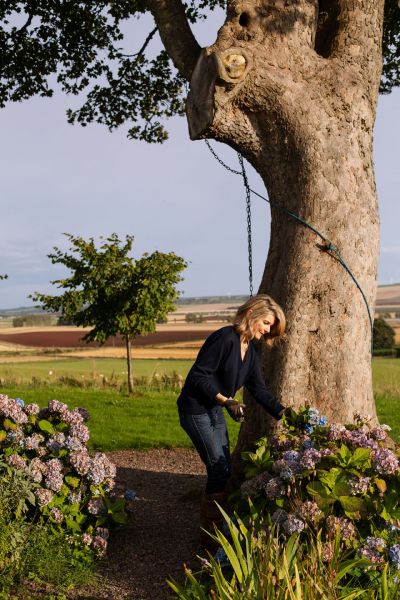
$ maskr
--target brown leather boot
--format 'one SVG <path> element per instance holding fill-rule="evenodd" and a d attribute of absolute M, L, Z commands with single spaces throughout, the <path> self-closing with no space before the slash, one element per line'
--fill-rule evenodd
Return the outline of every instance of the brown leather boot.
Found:
<path fill-rule="evenodd" d="M 215 528 L 222 529 L 224 523 L 224 519 L 217 505 L 221 506 L 225 511 L 226 507 L 227 492 L 223 491 L 222 492 L 212 493 L 204 493 L 201 504 L 200 517 L 200 525 L 201 529 L 200 534 L 200 542 L 201 548 L 208 551 L 213 554 L 218 550 L 219 544 L 208 535 L 206 531 L 213 533 L 215 532 Z"/>

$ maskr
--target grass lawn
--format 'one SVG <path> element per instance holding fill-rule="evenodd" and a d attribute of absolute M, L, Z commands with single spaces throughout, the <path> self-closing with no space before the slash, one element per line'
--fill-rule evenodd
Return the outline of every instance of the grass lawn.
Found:
<path fill-rule="evenodd" d="M 373 370 L 374 393 L 378 416 L 381 423 L 386 423 L 392 427 L 391 435 L 396 441 L 400 441 L 400 360 L 389 358 L 374 358 L 372 366 Z"/>
<path fill-rule="evenodd" d="M 50 363 L 42 361 L 31 363 L 13 364 L 13 368 L 18 369 L 23 383 L 16 384 L 15 370 L 12 377 L 5 375 L 11 365 L 0 365 L 0 376 L 10 382 L 1 385 L 0 392 L 13 397 L 21 397 L 27 402 L 36 402 L 44 407 L 51 398 L 56 398 L 66 403 L 72 408 L 78 406 L 88 408 L 92 419 L 88 422 L 91 432 L 91 448 L 102 450 L 111 450 L 133 448 L 166 447 L 187 447 L 191 445 L 187 436 L 180 427 L 176 407 L 177 392 L 167 390 L 157 391 L 138 385 L 135 397 L 111 389 L 91 388 L 83 389 L 66 385 L 60 386 L 52 385 L 48 371 L 53 369 L 49 365 L 58 364 L 62 361 L 55 360 Z M 400 359 L 376 358 L 373 362 L 374 389 L 379 420 L 391 426 L 393 438 L 400 442 Z M 191 361 L 135 360 L 136 373 L 150 377 L 155 371 L 171 373 L 175 371 L 185 375 L 190 367 Z M 67 359 L 64 374 L 78 379 L 80 375 L 91 377 L 92 362 L 90 359 Z M 95 368 L 102 374 L 116 372 L 118 363 L 124 369 L 124 361 L 116 359 L 96 359 Z M 239 426 L 227 416 L 232 448 L 236 442 Z M 32 379 L 32 375 L 43 381 L 44 385 L 29 383 Z M 45 368 L 48 375 L 40 377 Z"/>
<path fill-rule="evenodd" d="M 67 404 L 70 408 L 85 407 L 92 417 L 88 423 L 91 433 L 90 448 L 104 451 L 133 448 L 176 447 L 191 447 L 191 442 L 180 426 L 176 407 L 177 393 L 172 391 L 150 391 L 143 388 L 138 388 L 137 394 L 133 397 L 111 390 L 69 388 L 65 387 L 54 388 L 49 386 L 37 387 L 20 385 L 16 387 L 2 387 L 0 392 L 14 398 L 21 397 L 26 402 L 36 402 L 41 406 L 46 406 L 49 400 L 55 398 Z M 233 420 L 227 417 L 228 425 L 232 448 L 236 443 L 239 427 Z"/>

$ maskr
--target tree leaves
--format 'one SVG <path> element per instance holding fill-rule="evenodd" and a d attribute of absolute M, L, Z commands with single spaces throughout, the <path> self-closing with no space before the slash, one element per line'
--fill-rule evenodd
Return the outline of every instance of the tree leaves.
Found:
<path fill-rule="evenodd" d="M 128 137 L 149 142 L 163 142 L 168 136 L 162 120 L 177 114 L 183 114 L 185 95 L 184 80 L 176 71 L 164 49 L 155 56 L 152 39 L 158 39 L 157 28 L 150 29 L 143 33 L 142 22 L 136 22 L 148 11 L 145 0 L 128 0 L 88 2 L 84 0 L 70 0 L 64 3 L 57 0 L 20 1 L 16 0 L 0 0 L 0 107 L 4 107 L 8 101 L 20 101 L 36 95 L 51 97 L 55 80 L 67 94 L 77 95 L 84 91 L 88 96 L 81 107 L 67 112 L 68 122 L 84 125 L 94 122 L 102 123 L 112 130 L 125 123 L 130 123 Z M 383 72 L 380 92 L 389 93 L 393 87 L 400 84 L 400 11 L 396 0 L 386 0 L 383 41 Z M 213 9 L 226 7 L 226 0 L 189 0 L 183 3 L 190 24 L 205 19 Z M 132 44 L 137 50 L 131 52 Z"/>
<path fill-rule="evenodd" d="M 79 326 L 93 328 L 82 338 L 87 341 L 96 341 L 102 344 L 111 336 L 120 335 L 134 337 L 155 331 L 157 321 L 166 318 L 168 313 L 174 310 L 174 303 L 179 294 L 175 286 L 182 280 L 181 273 L 187 265 L 184 259 L 172 253 L 165 254 L 157 251 L 136 260 L 129 256 L 133 242 L 133 236 L 127 235 L 123 243 L 114 232 L 107 238 L 103 239 L 98 249 L 93 238 L 85 239 L 65 233 L 72 245 L 69 251 L 65 252 L 56 247 L 49 257 L 53 264 L 61 264 L 71 271 L 71 276 L 51 282 L 61 290 L 61 294 L 56 296 L 48 295 L 37 292 L 30 296 L 35 302 L 39 302 L 43 309 L 53 312 L 60 312 L 65 319 Z"/>

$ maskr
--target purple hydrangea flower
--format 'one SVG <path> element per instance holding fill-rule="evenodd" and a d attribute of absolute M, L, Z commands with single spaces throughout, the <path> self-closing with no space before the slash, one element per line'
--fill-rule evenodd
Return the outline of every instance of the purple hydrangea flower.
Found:
<path fill-rule="evenodd" d="M 364 494 L 367 492 L 370 484 L 370 478 L 368 477 L 353 477 L 348 481 L 350 488 L 351 492 L 350 490 L 351 495 Z"/>
<path fill-rule="evenodd" d="M 276 477 L 271 479 L 268 482 L 265 487 L 265 492 L 268 499 L 275 499 L 280 498 L 286 494 L 286 488 L 281 478 Z"/>
<path fill-rule="evenodd" d="M 54 399 L 50 401 L 48 405 L 48 409 L 50 412 L 54 412 L 59 413 L 64 411 L 68 411 L 68 406 L 65 404 L 55 399 Z"/>
<path fill-rule="evenodd" d="M 310 450 L 308 449 L 314 448 L 314 444 L 310 439 L 306 438 L 302 441 L 302 450 Z"/>
<path fill-rule="evenodd" d="M 50 516 L 51 518 L 54 522 L 59 524 L 60 523 L 64 520 L 64 516 L 62 512 L 62 511 L 55 507 L 52 507 L 50 511 Z"/>
<path fill-rule="evenodd" d="M 39 507 L 42 507 L 48 504 L 52 501 L 53 497 L 53 493 L 48 489 L 40 488 L 35 491 L 35 494 Z"/>
<path fill-rule="evenodd" d="M 65 444 L 65 437 L 64 433 L 57 433 L 54 435 L 50 436 L 46 444 L 47 448 L 48 447 L 51 452 L 57 452 L 63 448 Z"/>
<path fill-rule="evenodd" d="M 297 511 L 299 515 L 302 519 L 311 523 L 315 524 L 319 522 L 323 515 L 322 511 L 321 511 L 316 503 L 312 501 L 306 501 L 300 505 Z"/>
<path fill-rule="evenodd" d="M 27 415 L 36 415 L 39 413 L 40 409 L 39 405 L 35 403 L 30 403 L 25 406 L 24 410 Z"/>
<path fill-rule="evenodd" d="M 285 451 L 283 454 L 283 459 L 286 461 L 296 461 L 298 460 L 300 455 L 298 451 L 292 450 L 288 450 L 290 451 Z"/>
<path fill-rule="evenodd" d="M 109 529 L 107 528 L 101 527 L 97 527 L 95 530 L 95 536 L 97 536 L 101 537 L 106 540 L 109 538 Z"/>
<path fill-rule="evenodd" d="M 384 448 L 380 448 L 373 451 L 372 456 L 372 460 L 374 469 L 379 473 L 383 475 L 393 475 L 399 468 L 399 463 L 396 457 L 392 451 L 388 449 Z"/>
<path fill-rule="evenodd" d="M 92 540 L 92 547 L 96 552 L 99 556 L 103 556 L 106 552 L 107 546 L 107 540 L 102 537 L 98 536 L 94 536 Z"/>
<path fill-rule="evenodd" d="M 288 512 L 282 509 L 278 509 L 271 515 L 271 520 L 273 524 L 282 524 L 287 520 L 288 516 Z"/>
<path fill-rule="evenodd" d="M 313 448 L 304 451 L 301 457 L 299 462 L 300 466 L 303 470 L 314 470 L 315 466 L 321 459 L 321 453 Z"/>
<path fill-rule="evenodd" d="M 340 531 L 341 539 L 346 540 L 355 537 L 356 533 L 356 529 L 351 521 L 343 517 L 338 517 L 331 515 L 326 518 L 326 526 L 328 531 L 335 535 L 337 527 Z"/>
<path fill-rule="evenodd" d="M 87 505 L 87 509 L 90 514 L 97 515 L 104 513 L 105 509 L 105 506 L 103 501 L 101 497 L 96 497 L 98 498 L 91 498 L 88 503 Z"/>
<path fill-rule="evenodd" d="M 17 454 L 12 454 L 8 456 L 7 456 L 5 460 L 6 460 L 7 464 L 13 467 L 18 470 L 25 470 L 26 466 L 26 460 L 21 456 Z"/>
<path fill-rule="evenodd" d="M 69 458 L 71 465 L 74 467 L 78 474 L 82 475 L 86 475 L 88 472 L 90 467 L 91 461 L 89 454 L 86 448 L 81 449 L 83 450 L 75 451 L 71 452 Z"/>
<path fill-rule="evenodd" d="M 283 528 L 285 532 L 289 535 L 296 532 L 300 533 L 305 528 L 305 524 L 302 520 L 298 518 L 293 515 L 289 514 L 287 519 L 286 520 L 283 524 Z"/>
<path fill-rule="evenodd" d="M 45 439 L 43 435 L 37 433 L 33 433 L 31 436 L 27 436 L 25 439 L 25 448 L 28 450 L 37 450 L 42 443 L 43 443 Z"/>

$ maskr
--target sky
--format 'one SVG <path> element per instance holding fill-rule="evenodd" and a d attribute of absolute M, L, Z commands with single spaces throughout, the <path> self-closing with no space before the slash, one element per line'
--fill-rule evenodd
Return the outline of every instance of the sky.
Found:
<path fill-rule="evenodd" d="M 2 139 L 0 146 L 0 274 L 7 273 L 10 278 L 0 282 L 0 309 L 32 305 L 27 296 L 35 291 L 56 293 L 50 282 L 65 274 L 60 267 L 52 265 L 47 255 L 55 246 L 66 249 L 68 245 L 63 233 L 97 238 L 116 232 L 122 239 L 127 233 L 135 236 L 133 254 L 137 257 L 151 251 L 174 252 L 189 261 L 180 290 L 184 296 L 236 295 L 248 293 L 248 270 L 245 195 L 240 178 L 227 172 L 214 159 L 203 141 L 190 142 L 185 118 L 172 118 L 168 124 L 170 139 L 162 145 L 127 140 L 125 127 L 111 133 L 103 126 L 94 124 L 84 128 L 67 124 L 65 113 L 67 108 L 77 106 L 76 100 L 57 92 L 52 99 L 34 98 L 19 104 L 10 104 L 0 112 L 0 128 Z M 374 157 L 381 218 L 381 250 L 378 279 L 379 284 L 400 283 L 399 193 L 400 185 L 399 153 L 400 145 L 400 89 L 380 98 L 374 135 Z M 253 277 L 255 291 L 259 285 L 268 248 L 270 220 L 268 203 L 252 197 Z M 197 31 L 200 43 L 205 46 L 214 40 L 224 15 L 220 14 Z M 235 151 L 214 142 L 213 146 L 227 163 L 237 170 L 238 160 Z M 248 164 L 248 170 L 251 187 L 265 196 L 262 180 Z"/>

